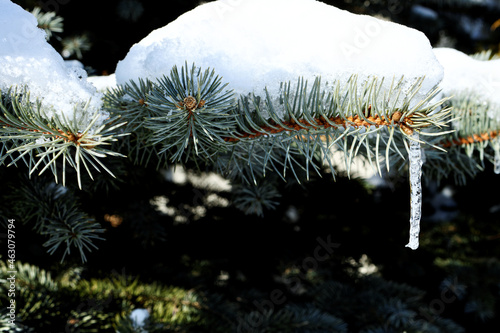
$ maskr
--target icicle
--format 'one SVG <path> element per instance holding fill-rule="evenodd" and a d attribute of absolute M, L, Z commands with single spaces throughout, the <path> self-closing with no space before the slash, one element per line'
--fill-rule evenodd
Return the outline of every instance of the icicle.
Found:
<path fill-rule="evenodd" d="M 422 154 L 420 146 L 418 132 L 414 130 L 411 136 L 409 154 L 409 171 L 411 198 L 410 234 L 409 243 L 405 246 L 414 250 L 418 248 L 419 244 L 420 221 L 421 215 L 422 197 L 421 178 Z"/>
<path fill-rule="evenodd" d="M 496 174 L 500 174 L 500 138 L 495 139 L 497 140 L 492 140 L 491 142 L 494 152 L 494 163 L 493 161 L 494 167 L 494 173 Z"/>
<path fill-rule="evenodd" d="M 495 151 L 494 166 L 494 173 L 496 174 L 500 174 L 500 153 L 499 151 Z"/>

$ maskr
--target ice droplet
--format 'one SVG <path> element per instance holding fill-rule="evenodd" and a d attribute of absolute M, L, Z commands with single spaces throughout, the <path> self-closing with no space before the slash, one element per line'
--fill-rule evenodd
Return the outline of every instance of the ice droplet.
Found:
<path fill-rule="evenodd" d="M 422 154 L 420 146 L 418 132 L 414 130 L 411 136 L 412 140 L 409 140 L 410 147 L 409 152 L 409 171 L 411 198 L 410 234 L 409 243 L 405 246 L 415 250 L 418 248 L 419 244 L 420 220 L 421 216 L 422 196 L 421 180 Z"/>

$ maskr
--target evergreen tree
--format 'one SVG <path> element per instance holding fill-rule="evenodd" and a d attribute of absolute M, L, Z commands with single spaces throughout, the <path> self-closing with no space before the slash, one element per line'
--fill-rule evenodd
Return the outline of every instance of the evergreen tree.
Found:
<path fill-rule="evenodd" d="M 155 81 L 144 79 L 106 91 L 103 107 L 111 116 L 102 123 L 98 115 L 80 121 L 54 116 L 48 123 L 40 104 L 29 101 L 29 91 L 13 89 L 1 92 L 0 178 L 2 182 L 0 208 L 4 249 L 15 230 L 16 261 L 2 249 L 0 297 L 2 305 L 10 303 L 8 272 L 16 272 L 16 325 L 11 326 L 8 308 L 0 310 L 0 331 L 39 332 L 438 332 L 494 331 L 498 324 L 499 264 L 495 257 L 498 252 L 497 201 L 486 194 L 477 205 L 470 204 L 472 193 L 484 193 L 483 184 L 497 184 L 492 171 L 498 172 L 500 124 L 487 115 L 493 106 L 468 93 L 436 99 L 440 87 L 430 91 L 420 103 L 413 103 L 424 78 L 418 79 L 408 92 L 395 80 L 388 95 L 404 95 L 404 105 L 396 108 L 390 99 L 378 104 L 381 82 L 375 77 L 365 84 L 361 94 L 354 90 L 358 79 L 354 74 L 344 87 L 337 81 L 329 91 L 320 80 L 283 83 L 280 96 L 244 96 L 232 100 L 230 86 L 215 71 L 187 63 Z M 407 223 L 410 213 L 411 153 L 416 142 L 426 158 L 422 171 L 425 176 L 423 221 L 431 221 L 432 197 L 444 194 L 433 189 L 456 189 L 455 204 L 446 208 L 460 214 L 434 224 L 426 223 L 418 252 L 407 253 L 402 245 L 408 233 Z M 421 24 L 412 4 L 388 2 L 354 2 L 338 4 L 355 11 Z M 449 12 L 472 15 L 489 4 L 473 1 L 418 1 L 418 5 L 433 9 L 440 17 Z M 64 42 L 62 19 L 55 13 L 32 10 L 49 38 Z M 374 187 L 352 173 L 352 160 L 362 159 L 394 188 Z M 493 25 L 490 40 L 466 40 L 465 51 L 489 50 L 475 56 L 486 61 L 494 58 L 499 46 L 492 43 L 497 32 Z M 121 1 L 117 6 L 122 19 L 140 23 L 139 1 Z M 60 47 L 61 52 L 83 59 L 90 42 L 84 36 L 77 42 Z M 142 327 L 129 316 L 134 309 L 147 309 L 149 316 Z M 218 177 L 220 186 L 212 188 L 203 181 L 209 177 Z M 331 154 L 332 147 L 341 152 L 341 162 Z"/>

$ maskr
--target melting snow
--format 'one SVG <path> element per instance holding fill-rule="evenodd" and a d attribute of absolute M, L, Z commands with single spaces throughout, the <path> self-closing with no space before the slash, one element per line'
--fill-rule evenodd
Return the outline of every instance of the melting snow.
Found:
<path fill-rule="evenodd" d="M 449 48 L 437 48 L 433 51 L 444 68 L 444 77 L 440 85 L 444 94 L 448 96 L 460 93 L 474 93 L 485 102 L 491 103 L 494 109 L 499 110 L 496 114 L 491 114 L 490 117 L 495 117 L 500 120 L 500 86 L 500 59 L 487 61 L 477 60 L 457 50 Z"/>
<path fill-rule="evenodd" d="M 165 27 L 155 30 L 132 47 L 124 59 L 118 63 L 116 71 L 117 84 L 123 84 L 141 77 L 155 79 L 160 76 L 169 74 L 172 67 L 194 64 L 202 68 L 213 68 L 237 94 L 254 93 L 261 96 L 266 85 L 272 96 L 278 96 L 281 82 L 295 82 L 300 75 L 312 83 L 316 76 L 321 76 L 324 83 L 339 80 L 342 85 L 352 75 L 357 73 L 361 85 L 367 76 L 387 77 L 385 89 L 389 87 L 394 76 L 398 79 L 404 74 L 406 88 L 411 85 L 415 78 L 425 76 L 424 84 L 416 101 L 442 80 L 443 70 L 434 55 L 430 43 L 423 33 L 401 25 L 364 15 L 356 15 L 315 0 L 219 0 L 203 4 L 182 15 Z"/>
<path fill-rule="evenodd" d="M 61 56 L 46 41 L 45 32 L 37 27 L 37 21 L 34 16 L 9 0 L 0 0 L 0 90 L 4 91 L 13 86 L 27 86 L 30 91 L 30 97 L 33 101 L 37 98 L 42 100 L 43 108 L 48 119 L 55 115 L 63 115 L 72 120 L 76 111 L 81 129 L 85 128 L 93 115 L 101 109 L 102 101 L 102 96 L 87 80 L 87 74 L 83 69 L 77 66 L 67 66 Z M 107 113 L 101 111 L 101 121 L 108 117 Z M 90 99 L 90 103 L 85 111 L 84 107 Z M 94 126 L 100 126 L 99 122 Z"/>

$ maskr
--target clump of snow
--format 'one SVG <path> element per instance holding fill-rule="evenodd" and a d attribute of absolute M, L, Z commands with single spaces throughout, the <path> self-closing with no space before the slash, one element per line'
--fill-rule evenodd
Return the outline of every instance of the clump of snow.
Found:
<path fill-rule="evenodd" d="M 164 27 L 153 31 L 141 41 L 132 46 L 125 58 L 118 63 L 116 71 L 117 84 L 124 84 L 139 78 L 155 79 L 168 74 L 174 65 L 178 67 L 194 63 L 197 67 L 214 69 L 236 94 L 250 94 L 263 95 L 266 86 L 272 96 L 278 96 L 281 82 L 296 82 L 300 76 L 312 83 L 315 77 L 320 76 L 324 82 L 345 84 L 353 74 L 357 74 L 360 86 L 370 76 L 385 77 L 385 89 L 389 87 L 393 77 L 400 78 L 404 75 L 405 79 L 403 89 L 410 87 L 416 78 L 426 76 L 423 85 L 415 100 L 419 100 L 442 79 L 443 69 L 435 57 L 428 39 L 419 31 L 369 16 L 353 14 L 315 0 L 219 0 L 200 5 Z"/>
<path fill-rule="evenodd" d="M 88 77 L 88 81 L 94 85 L 98 91 L 105 92 L 108 90 L 106 89 L 116 88 L 117 84 L 116 83 L 116 79 L 115 74 L 109 74 L 111 75 L 94 76 L 90 76 Z"/>
<path fill-rule="evenodd" d="M 25 86 L 29 89 L 31 100 L 40 99 L 45 113 L 49 119 L 55 116 L 65 116 L 68 121 L 73 121 L 76 112 L 77 125 L 79 129 L 85 130 L 95 112 L 100 112 L 99 120 L 94 126 L 98 126 L 109 116 L 101 110 L 102 102 L 102 95 L 87 80 L 87 75 L 84 69 L 77 65 L 70 63 L 66 64 L 61 56 L 46 41 L 45 32 L 37 27 L 37 21 L 34 16 L 9 0 L 0 0 L 0 90 L 5 91 L 11 87 L 21 88 Z"/>
<path fill-rule="evenodd" d="M 498 110 L 495 115 L 489 115 L 500 120 L 500 59 L 483 61 L 484 60 L 477 60 L 460 51 L 450 48 L 435 48 L 434 53 L 444 68 L 444 77 L 440 85 L 444 95 L 450 96 L 462 93 L 473 93 L 480 98 L 482 102 L 490 103 L 493 110 Z"/>
<path fill-rule="evenodd" d="M 140 309 L 135 309 L 130 313 L 129 318 L 132 320 L 134 329 L 135 328 L 141 328 L 141 330 L 139 331 L 146 333 L 148 332 L 142 328 L 145 324 L 146 320 L 150 317 L 149 311 L 145 309 L 142 309 L 138 308 Z"/>

